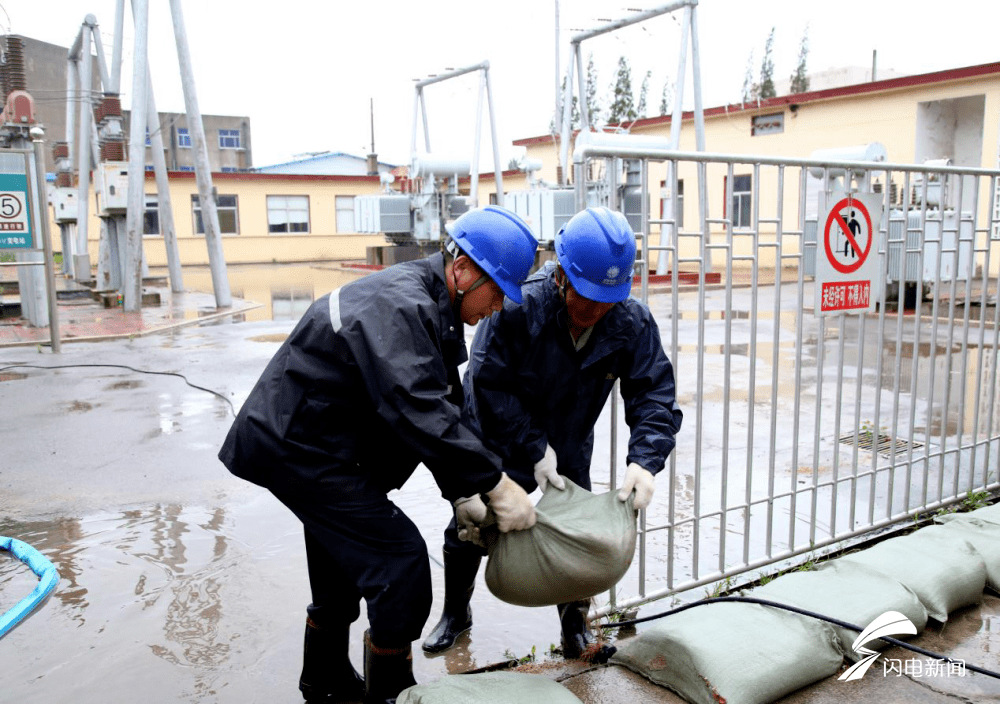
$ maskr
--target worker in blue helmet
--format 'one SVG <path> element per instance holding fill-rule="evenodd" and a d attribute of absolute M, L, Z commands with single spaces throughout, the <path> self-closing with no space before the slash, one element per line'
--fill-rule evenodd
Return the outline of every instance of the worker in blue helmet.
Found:
<path fill-rule="evenodd" d="M 302 521 L 312 602 L 308 607 L 300 690 L 309 702 L 385 702 L 413 683 L 411 642 L 419 638 L 430 610 L 432 597 L 427 548 L 415 524 L 387 498 L 387 491 L 401 487 L 421 461 L 430 469 L 444 497 L 456 503 L 456 513 L 464 523 L 484 519 L 484 493 L 503 531 L 527 529 L 535 522 L 534 508 L 525 491 L 502 471 L 502 463 L 462 421 L 463 396 L 458 367 L 467 360 L 463 325 L 477 322 L 502 307 L 505 296 L 514 304 L 521 301 L 520 287 L 533 263 L 537 243 L 526 224 L 513 212 L 492 205 L 465 214 L 455 221 L 448 250 L 421 260 L 403 263 L 347 284 L 316 301 L 277 351 L 239 412 L 218 456 L 232 473 L 269 490 Z M 356 672 L 348 657 L 350 625 L 360 616 L 360 600 L 366 600 L 369 628 L 365 635 L 364 679 Z"/>
<path fill-rule="evenodd" d="M 478 327 L 464 381 L 467 410 L 489 448 L 502 457 L 505 472 L 529 493 L 539 486 L 543 491 L 564 489 L 564 477 L 589 490 L 595 423 L 617 380 L 620 384 L 630 435 L 625 476 L 617 495 L 624 502 L 633 492 L 636 509 L 647 508 L 655 491 L 654 475 L 661 471 L 673 447 L 683 416 L 676 402 L 673 368 L 665 353 L 656 323 L 646 305 L 630 297 L 635 259 L 635 236 L 623 214 L 605 208 L 589 208 L 573 217 L 555 237 L 558 264 L 548 262 L 523 284 L 521 306 L 508 305 Z M 438 652 L 449 648 L 472 623 L 470 600 L 484 550 L 467 539 L 476 537 L 477 525 L 458 516 L 444 532 L 445 598 L 441 620 L 422 644 L 425 651 Z M 594 640 L 587 623 L 589 600 L 559 605 L 564 657 L 578 657 Z"/>

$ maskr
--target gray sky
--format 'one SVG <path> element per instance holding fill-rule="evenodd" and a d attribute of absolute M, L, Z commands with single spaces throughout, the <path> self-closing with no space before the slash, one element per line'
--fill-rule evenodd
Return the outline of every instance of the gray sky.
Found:
<path fill-rule="evenodd" d="M 382 162 L 407 163 L 410 151 L 414 79 L 489 60 L 502 162 L 517 154 L 510 141 L 546 133 L 554 110 L 555 66 L 555 3 L 542 0 L 508 0 L 504 3 L 462 0 L 356 2 L 291 0 L 263 5 L 268 11 L 252 9 L 257 3 L 216 0 L 183 3 L 201 112 L 250 116 L 255 165 L 289 161 L 294 154 L 327 150 L 364 155 L 371 147 L 370 99 L 374 101 L 375 146 Z M 703 0 L 697 9 L 705 108 L 738 100 L 751 51 L 756 78 L 769 31 L 775 26 L 773 57 L 775 79 L 787 78 L 795 68 L 801 38 L 808 25 L 810 71 L 847 66 L 870 67 L 876 49 L 879 68 L 914 74 L 1000 60 L 995 34 L 1000 21 L 1000 4 L 978 0 L 954 0 L 935 7 L 925 3 L 849 0 L 825 3 L 796 0 Z M 619 56 L 628 57 L 636 99 L 645 73 L 650 70 L 649 114 L 657 113 L 664 82 L 673 82 L 677 67 L 681 12 L 584 42 L 584 57 L 593 52 L 600 98 L 609 95 Z M 115 0 L 0 0 L 2 29 L 65 46 L 71 45 L 87 12 L 97 17 L 107 55 L 111 54 Z M 472 155 L 479 77 L 470 75 L 425 89 L 433 153 L 470 159 Z M 184 111 L 167 0 L 150 2 L 150 61 L 158 110 Z M 589 0 L 561 0 L 560 65 L 564 73 L 571 36 L 664 2 L 633 0 L 627 4 Z M 127 10 L 123 102 L 129 107 L 133 31 Z M 487 113 L 484 109 L 481 169 L 492 168 Z M 690 61 L 684 103 L 691 107 Z"/>

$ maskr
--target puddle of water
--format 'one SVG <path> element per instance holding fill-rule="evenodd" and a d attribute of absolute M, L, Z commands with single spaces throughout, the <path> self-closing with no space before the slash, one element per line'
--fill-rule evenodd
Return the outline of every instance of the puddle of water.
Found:
<path fill-rule="evenodd" d="M 240 321 L 286 320 L 298 321 L 314 300 L 345 284 L 369 273 L 364 270 L 341 269 L 336 262 L 327 264 L 277 265 L 231 265 L 227 269 L 231 292 L 235 298 L 262 303 L 263 307 L 238 315 Z M 186 290 L 207 293 L 214 293 L 209 267 L 187 267 L 184 273 L 184 283 Z M 166 270 L 151 270 L 151 275 L 165 275 Z M 205 310 L 205 315 L 219 312 L 214 308 Z M 234 322 L 232 318 L 215 324 L 227 324 Z"/>

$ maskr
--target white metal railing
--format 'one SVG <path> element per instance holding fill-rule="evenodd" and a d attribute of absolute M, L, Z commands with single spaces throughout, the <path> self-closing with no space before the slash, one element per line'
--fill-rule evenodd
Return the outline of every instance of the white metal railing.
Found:
<path fill-rule="evenodd" d="M 652 219 L 646 206 L 639 231 L 642 285 L 636 293 L 651 306 L 675 369 L 678 399 L 685 416 L 677 446 L 660 478 L 654 504 L 641 515 L 637 562 L 595 617 L 756 570 L 815 551 L 831 550 L 866 533 L 963 500 L 971 493 L 996 489 L 1000 439 L 998 360 L 1000 312 L 997 302 L 997 273 L 1000 266 L 997 190 L 1000 171 L 970 168 L 726 155 L 589 145 L 577 150 L 574 162 L 579 207 L 588 203 L 587 161 L 609 159 L 610 207 L 618 207 L 620 159 L 641 160 L 640 203 L 648 204 L 650 174 L 657 169 L 669 179 L 665 217 Z M 820 203 L 838 173 L 842 189 L 882 193 L 883 217 L 877 228 L 878 281 L 873 283 L 876 313 L 818 317 L 813 314 L 814 282 L 809 270 L 817 252 L 808 196 L 809 173 L 822 173 Z M 615 393 L 606 411 L 610 420 L 608 482 L 613 487 L 626 452 L 617 437 L 629 433 Z M 733 227 L 733 176 L 752 176 L 752 217 L 746 228 Z M 697 200 L 688 200 L 688 228 L 677 228 L 678 178 L 697 182 Z M 649 295 L 649 265 L 663 251 L 672 286 Z M 934 182 L 948 190 L 944 207 L 934 206 Z M 677 286 L 684 271 L 697 272 L 697 285 Z M 593 471 L 595 485 L 604 481 L 599 460 Z M 594 456 L 602 452 L 599 433 Z"/>

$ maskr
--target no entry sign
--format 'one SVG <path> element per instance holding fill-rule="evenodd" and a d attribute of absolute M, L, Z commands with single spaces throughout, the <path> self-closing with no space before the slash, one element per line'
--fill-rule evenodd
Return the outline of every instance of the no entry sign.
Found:
<path fill-rule="evenodd" d="M 875 310 L 875 300 L 873 294 L 873 280 L 878 272 L 878 248 L 874 246 L 881 220 L 881 200 L 877 195 L 834 192 L 831 199 L 832 206 L 819 222 L 821 226 L 816 262 L 816 302 L 815 311 L 818 316 L 849 312 L 871 312 Z"/>

